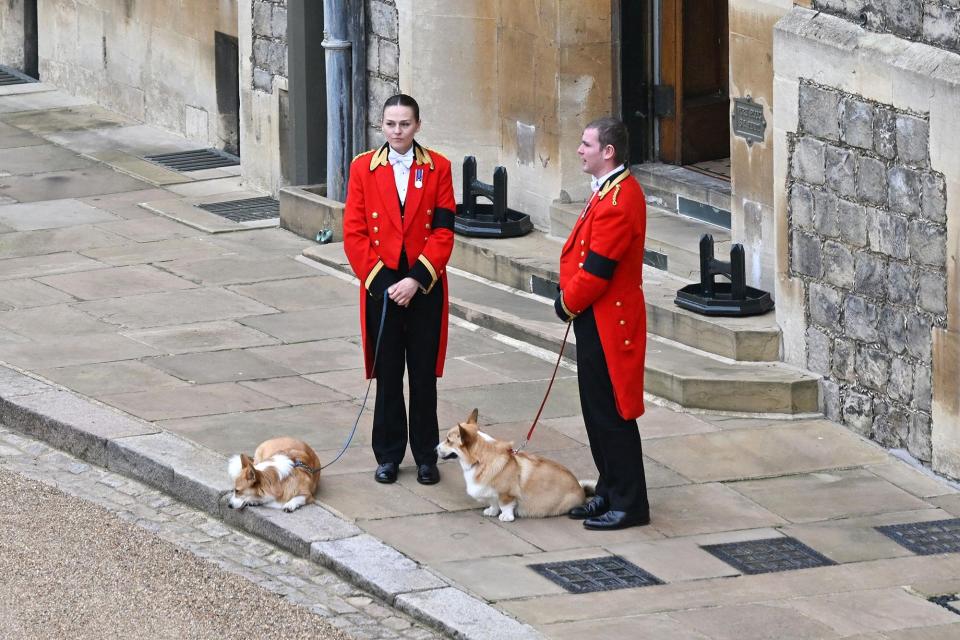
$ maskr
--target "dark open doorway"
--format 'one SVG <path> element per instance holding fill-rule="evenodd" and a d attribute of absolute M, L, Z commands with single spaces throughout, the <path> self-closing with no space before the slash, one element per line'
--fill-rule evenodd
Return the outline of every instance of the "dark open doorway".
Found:
<path fill-rule="evenodd" d="M 621 0 L 621 47 L 623 114 L 632 136 L 631 153 L 633 163 L 651 160 L 672 164 L 690 165 L 729 157 L 729 37 L 727 0 Z"/>
<path fill-rule="evenodd" d="M 39 81 L 38 32 L 37 0 L 23 0 L 23 21 L 24 39 L 23 50 L 24 54 L 23 73 Z"/>
<path fill-rule="evenodd" d="M 239 48 L 237 38 L 220 32 L 215 32 L 215 71 L 220 145 L 223 150 L 239 156 L 240 146 Z"/>

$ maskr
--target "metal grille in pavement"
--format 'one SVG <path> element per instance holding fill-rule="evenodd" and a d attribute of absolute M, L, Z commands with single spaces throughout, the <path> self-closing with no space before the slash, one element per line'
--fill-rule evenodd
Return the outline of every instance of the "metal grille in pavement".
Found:
<path fill-rule="evenodd" d="M 797 540 L 789 537 L 776 538 L 710 545 L 702 545 L 703 549 L 745 574 L 756 574 L 787 571 L 815 567 L 834 565 L 835 563 Z"/>
<path fill-rule="evenodd" d="M 960 552 L 960 518 L 942 520 L 882 526 L 874 527 L 879 532 L 918 555 L 928 555 L 942 553 Z"/>
<path fill-rule="evenodd" d="M 175 171 L 185 172 L 239 165 L 241 161 L 238 157 L 216 149 L 199 149 L 194 150 L 144 156 L 145 159 Z"/>
<path fill-rule="evenodd" d="M 240 200 L 196 205 L 200 208 L 235 222 L 246 222 L 270 219 L 279 217 L 279 202 L 269 197 L 259 197 Z"/>
<path fill-rule="evenodd" d="M 30 83 L 36 80 L 8 67 L 0 66 L 0 86 Z"/>
<path fill-rule="evenodd" d="M 568 592 L 577 594 L 663 584 L 663 582 L 648 572 L 617 556 L 529 565 L 530 568 L 562 587 Z"/>

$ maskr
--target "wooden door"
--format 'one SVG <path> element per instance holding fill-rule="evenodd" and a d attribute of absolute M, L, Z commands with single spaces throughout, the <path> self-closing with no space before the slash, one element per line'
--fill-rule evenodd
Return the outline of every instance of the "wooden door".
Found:
<path fill-rule="evenodd" d="M 661 0 L 660 41 L 660 95 L 672 90 L 672 114 L 660 114 L 660 160 L 674 164 L 691 164 L 703 161 L 729 157 L 729 73 L 727 0 Z"/>

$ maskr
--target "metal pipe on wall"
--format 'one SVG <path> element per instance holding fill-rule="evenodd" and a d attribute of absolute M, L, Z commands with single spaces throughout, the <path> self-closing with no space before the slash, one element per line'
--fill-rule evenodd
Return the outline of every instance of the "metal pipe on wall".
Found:
<path fill-rule="evenodd" d="M 339 201 L 345 201 L 346 184 L 353 145 L 353 117 L 351 88 L 352 48 L 349 31 L 348 0 L 324 0 L 324 38 L 322 45 L 325 50 L 327 91 L 327 197 Z"/>

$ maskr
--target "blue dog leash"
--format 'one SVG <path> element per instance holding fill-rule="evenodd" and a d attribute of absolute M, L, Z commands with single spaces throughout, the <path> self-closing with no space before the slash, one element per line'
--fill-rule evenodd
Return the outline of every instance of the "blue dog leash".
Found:
<path fill-rule="evenodd" d="M 317 472 L 333 464 L 342 457 L 351 443 L 354 437 L 361 417 L 366 404 L 371 386 L 374 378 L 370 378 L 361 407 L 350 434 L 340 451 L 334 459 L 317 469 L 313 469 L 300 462 L 294 464 L 295 467 L 303 467 L 311 473 Z M 381 317 L 375 347 L 373 363 L 370 371 L 375 371 L 376 364 L 382 337 L 389 299 L 384 293 Z"/>

